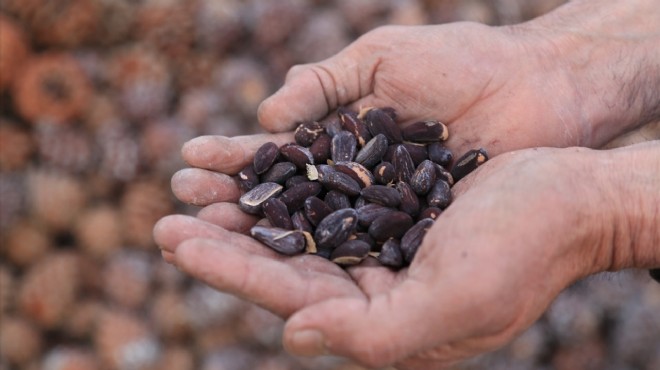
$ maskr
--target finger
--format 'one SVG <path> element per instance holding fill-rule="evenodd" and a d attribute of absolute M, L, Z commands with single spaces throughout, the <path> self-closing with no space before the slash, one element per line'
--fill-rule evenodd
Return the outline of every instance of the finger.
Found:
<path fill-rule="evenodd" d="M 182 242 L 190 238 L 203 237 L 213 238 L 222 236 L 217 226 L 200 220 L 194 217 L 185 215 L 169 215 L 159 220 L 155 225 L 153 230 L 154 240 L 163 252 L 174 253 L 178 245 Z"/>
<path fill-rule="evenodd" d="M 345 105 L 358 100 L 371 93 L 372 89 L 374 72 L 378 64 L 378 59 L 372 54 L 367 54 L 366 48 L 360 46 L 359 42 L 348 47 L 336 55 L 319 63 L 293 66 L 288 73 L 285 83 L 277 92 L 260 104 L 258 111 L 258 119 L 262 126 L 270 131 L 277 132 L 291 130 L 297 122 L 304 120 L 318 120 L 340 105 Z"/>
<path fill-rule="evenodd" d="M 180 200 L 185 203 L 202 206 L 219 202 L 237 202 L 241 195 L 239 188 L 235 179 L 225 174 L 197 168 L 188 168 L 179 171 L 174 174 L 171 181 L 172 190 L 175 196 Z"/>
<path fill-rule="evenodd" d="M 370 300 L 352 297 L 328 300 L 306 308 L 293 315 L 286 324 L 283 341 L 286 349 L 297 355 L 318 355 L 324 353 L 331 353 L 351 358 L 370 367 L 378 368 L 390 365 L 399 359 L 407 356 L 428 345 L 429 337 L 438 328 L 430 328 L 429 315 L 429 290 L 423 285 L 413 280 L 408 279 L 386 294 L 377 295 Z"/>
<path fill-rule="evenodd" d="M 185 272 L 217 289 L 236 295 L 260 305 L 281 316 L 286 317 L 305 306 L 321 301 L 329 297 L 356 296 L 361 294 L 349 278 L 337 273 L 338 267 L 316 256 L 306 255 L 289 258 L 285 257 L 273 258 L 252 253 L 248 250 L 255 246 L 265 248 L 249 237 L 227 232 L 227 237 L 218 240 L 204 239 L 191 239 L 181 244 L 176 250 L 176 264 Z M 327 268 L 335 272 L 328 274 Z M 299 263 L 290 263 L 296 259 Z M 245 246 L 252 243 L 252 247 Z"/>
<path fill-rule="evenodd" d="M 279 146 L 293 141 L 293 133 L 281 133 L 279 134 L 262 134 L 239 136 L 230 138 L 222 136 L 201 136 L 193 139 L 185 143 L 182 148 L 182 155 L 184 160 L 190 165 L 195 167 L 207 169 L 232 175 L 237 173 L 246 166 L 253 160 L 254 154 L 260 146 L 267 142 L 274 142 Z"/>
<path fill-rule="evenodd" d="M 255 216 L 247 214 L 238 208 L 238 205 L 234 203 L 214 203 L 205 207 L 197 213 L 197 218 L 214 224 L 228 230 L 244 234 L 248 232 L 253 225 L 260 219 Z"/>

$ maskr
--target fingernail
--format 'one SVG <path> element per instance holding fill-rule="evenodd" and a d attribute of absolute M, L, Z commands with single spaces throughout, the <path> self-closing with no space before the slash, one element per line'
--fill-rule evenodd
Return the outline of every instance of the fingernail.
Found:
<path fill-rule="evenodd" d="M 293 333 L 290 342 L 289 350 L 295 355 L 308 356 L 316 356 L 329 353 L 328 352 L 324 344 L 324 339 L 322 333 L 316 330 L 302 330 L 297 332 Z"/>

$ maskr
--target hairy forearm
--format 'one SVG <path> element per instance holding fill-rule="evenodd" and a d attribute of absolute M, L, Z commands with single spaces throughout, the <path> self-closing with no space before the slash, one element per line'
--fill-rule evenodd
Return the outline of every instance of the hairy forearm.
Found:
<path fill-rule="evenodd" d="M 573 85 L 574 95 L 580 111 L 579 121 L 583 128 L 581 145 L 599 147 L 612 138 L 641 125 L 660 120 L 660 47 L 660 9 L 657 0 L 633 0 L 620 2 L 605 0 L 577 0 L 572 1 L 548 14 L 522 25 L 522 28 L 548 41 L 547 56 L 550 60 L 556 60 L 566 79 Z"/>
<path fill-rule="evenodd" d="M 656 268 L 660 266 L 660 205 L 660 141 L 656 140 L 631 146 L 605 151 L 592 152 L 585 160 L 586 166 L 592 168 L 593 173 L 587 173 L 585 177 L 592 177 L 594 189 L 600 193 L 599 201 L 603 203 L 595 206 L 605 214 L 597 245 L 599 245 L 596 261 L 599 269 L 606 270 L 618 270 L 626 268 Z"/>

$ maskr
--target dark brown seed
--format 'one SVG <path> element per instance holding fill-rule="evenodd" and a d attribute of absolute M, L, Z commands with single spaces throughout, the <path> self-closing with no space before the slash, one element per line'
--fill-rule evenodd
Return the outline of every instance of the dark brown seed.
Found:
<path fill-rule="evenodd" d="M 421 196 L 425 195 L 429 192 L 436 181 L 436 164 L 429 160 L 425 160 L 419 165 L 413 174 L 410 181 L 410 185 L 416 194 Z"/>
<path fill-rule="evenodd" d="M 309 149 L 296 144 L 285 144 L 280 148 L 280 152 L 284 158 L 293 163 L 297 167 L 301 169 L 305 169 L 307 164 L 314 164 L 314 160 L 312 155 Z"/>
<path fill-rule="evenodd" d="M 323 133 L 313 142 L 309 149 L 314 159 L 314 163 L 322 164 L 327 162 L 330 157 L 331 153 L 331 147 L 332 139 L 327 133 Z"/>
<path fill-rule="evenodd" d="M 367 168 L 372 168 L 381 161 L 388 148 L 388 143 L 387 139 L 384 134 L 379 134 L 374 137 L 366 143 L 358 153 L 357 153 L 355 161 L 361 164 Z"/>
<path fill-rule="evenodd" d="M 458 181 L 473 171 L 482 164 L 488 160 L 488 156 L 486 152 L 483 148 L 478 149 L 474 149 L 470 150 L 458 159 L 451 170 L 452 178 L 453 176 L 454 181 Z"/>
<path fill-rule="evenodd" d="M 411 177 L 415 170 L 414 162 L 413 162 L 407 149 L 403 145 L 399 145 L 395 150 L 393 157 L 393 163 L 398 181 L 410 182 Z"/>
<path fill-rule="evenodd" d="M 315 231 L 314 236 L 318 247 L 323 248 L 335 248 L 347 240 L 352 233 L 354 233 L 357 226 L 357 212 L 353 209 L 348 208 L 335 211 L 324 218 L 318 225 Z"/>
<path fill-rule="evenodd" d="M 249 164 L 249 165 L 242 169 L 238 174 L 238 184 L 240 189 L 246 192 L 252 189 L 259 184 L 259 178 L 258 174 L 254 171 L 253 164 Z"/>
<path fill-rule="evenodd" d="M 358 197 L 357 197 L 353 203 L 353 208 L 357 210 L 358 209 L 368 204 L 369 204 L 367 200 L 360 196 Z"/>
<path fill-rule="evenodd" d="M 345 131 L 351 132 L 355 137 L 360 147 L 364 146 L 372 137 L 366 125 L 358 116 L 357 112 L 351 111 L 344 107 L 340 107 L 337 111 L 339 117 L 343 127 Z"/>
<path fill-rule="evenodd" d="M 357 209 L 358 221 L 359 225 L 363 227 L 368 228 L 374 220 L 381 216 L 389 214 L 396 211 L 395 209 L 388 207 L 383 206 L 379 204 L 371 203 Z"/>
<path fill-rule="evenodd" d="M 382 245 L 380 253 L 378 257 L 378 260 L 382 265 L 394 268 L 400 268 L 403 264 L 403 259 L 400 246 L 400 241 L 396 239 L 389 239 Z"/>
<path fill-rule="evenodd" d="M 253 160 L 254 170 L 257 174 L 261 174 L 265 172 L 270 168 L 277 158 L 279 153 L 279 150 L 276 144 L 272 142 L 267 142 L 260 147 L 256 152 Z"/>
<path fill-rule="evenodd" d="M 316 248 L 316 252 L 312 253 L 314 255 L 325 259 L 330 260 L 333 249 L 334 248 L 321 248 L 317 246 Z"/>
<path fill-rule="evenodd" d="M 429 228 L 433 225 L 434 221 L 428 218 L 419 221 L 407 231 L 401 239 L 401 251 L 405 262 L 409 264 L 412 260 L 422 242 L 425 235 Z"/>
<path fill-rule="evenodd" d="M 303 252 L 306 245 L 306 241 L 302 232 L 298 230 L 287 230 L 275 227 L 259 226 L 253 226 L 250 231 L 253 237 L 274 250 L 285 255 L 295 255 Z"/>
<path fill-rule="evenodd" d="M 330 120 L 324 121 L 325 130 L 327 134 L 331 137 L 335 136 L 335 135 L 343 130 L 343 128 L 340 120 L 338 116 L 333 115 L 333 116 L 328 119 Z"/>
<path fill-rule="evenodd" d="M 408 150 L 408 151 L 415 166 L 417 166 L 423 161 L 428 159 L 428 152 L 425 145 L 415 143 L 405 142 L 401 144 Z"/>
<path fill-rule="evenodd" d="M 293 163 L 289 162 L 280 162 L 272 165 L 261 177 L 261 182 L 273 182 L 284 185 L 287 180 L 291 177 L 295 175 L 297 168 Z"/>
<path fill-rule="evenodd" d="M 293 225 L 286 205 L 280 199 L 276 198 L 270 198 L 262 204 L 263 212 L 266 217 L 272 226 L 280 228 L 289 230 L 293 229 Z"/>
<path fill-rule="evenodd" d="M 333 212 L 333 209 L 324 202 L 324 201 L 317 197 L 310 197 L 305 200 L 304 205 L 304 213 L 305 215 L 312 225 L 316 226 L 328 215 Z"/>
<path fill-rule="evenodd" d="M 385 112 L 387 114 L 396 122 L 398 117 L 396 111 L 393 107 L 384 107 L 380 109 Z"/>
<path fill-rule="evenodd" d="M 298 184 L 309 181 L 307 177 L 308 176 L 300 175 L 296 175 L 286 180 L 285 184 L 285 188 L 289 189 Z"/>
<path fill-rule="evenodd" d="M 297 144 L 307 147 L 311 146 L 314 141 L 318 138 L 320 134 L 324 133 L 325 131 L 324 127 L 318 122 L 312 121 L 306 121 L 299 124 L 296 128 L 294 133 L 294 137 Z"/>
<path fill-rule="evenodd" d="M 341 172 L 349 176 L 359 184 L 361 188 L 363 188 L 372 185 L 374 182 L 374 178 L 372 172 L 360 164 L 356 162 L 339 162 L 335 164 L 334 169 L 339 172 Z"/>
<path fill-rule="evenodd" d="M 338 210 L 346 208 L 351 208 L 351 203 L 349 197 L 345 194 L 339 191 L 331 190 L 325 195 L 324 201 L 334 210 Z"/>
<path fill-rule="evenodd" d="M 403 182 L 399 182 L 396 184 L 396 188 L 401 195 L 401 202 L 398 209 L 414 217 L 418 215 L 420 207 L 419 200 L 412 188 L 408 183 Z"/>
<path fill-rule="evenodd" d="M 442 180 L 438 180 L 428 194 L 426 199 L 429 206 L 436 207 L 441 209 L 445 209 L 451 202 L 452 198 L 450 187 L 448 183 Z"/>
<path fill-rule="evenodd" d="M 453 159 L 453 155 L 451 151 L 441 143 L 437 142 L 433 142 L 435 143 L 430 143 L 427 147 L 428 155 L 429 159 L 438 164 L 444 167 L 448 167 L 451 163 Z"/>
<path fill-rule="evenodd" d="M 279 198 L 283 202 L 285 203 L 290 214 L 303 207 L 305 200 L 311 196 L 315 196 L 320 193 L 321 189 L 321 185 L 317 182 L 312 182 L 311 181 L 307 182 L 301 183 L 283 192 Z"/>
<path fill-rule="evenodd" d="M 309 181 L 318 181 L 320 177 L 326 176 L 329 172 L 334 172 L 334 166 L 328 165 L 307 165 L 305 170 L 306 176 Z"/>
<path fill-rule="evenodd" d="M 347 266 L 359 264 L 364 259 L 367 257 L 370 250 L 370 245 L 362 240 L 354 239 L 352 240 L 347 240 L 333 250 L 330 258 L 332 262 L 342 265 Z"/>
<path fill-rule="evenodd" d="M 376 183 L 383 185 L 392 184 L 396 177 L 395 167 L 389 162 L 382 162 L 375 167 L 374 166 L 373 172 Z"/>
<path fill-rule="evenodd" d="M 327 174 L 328 175 L 319 176 L 318 180 L 326 189 L 331 190 L 335 190 L 346 194 L 350 196 L 354 196 L 360 194 L 361 188 L 357 181 L 353 180 L 350 176 L 344 173 L 338 171 L 334 171 Z"/>
<path fill-rule="evenodd" d="M 256 186 L 251 190 L 241 196 L 238 203 L 240 209 L 247 213 L 256 214 L 260 214 L 261 212 L 262 206 L 265 201 L 280 194 L 283 188 L 280 184 L 267 182 L 269 183 L 263 183 Z"/>
<path fill-rule="evenodd" d="M 383 185 L 373 185 L 363 189 L 360 193 L 366 200 L 372 203 L 375 203 L 389 207 L 396 207 L 400 204 L 401 200 L 401 196 L 399 192 L 394 188 Z"/>
<path fill-rule="evenodd" d="M 441 208 L 435 207 L 428 207 L 424 209 L 423 209 L 418 218 L 421 220 L 421 219 L 428 218 L 435 220 L 442 212 Z"/>
<path fill-rule="evenodd" d="M 449 171 L 448 172 L 445 168 L 438 164 L 436 164 L 436 181 L 441 180 L 446 181 L 451 187 L 454 183 L 454 179 Z"/>
<path fill-rule="evenodd" d="M 291 216 L 291 218 L 294 229 L 311 233 L 313 233 L 314 229 L 313 225 L 309 222 L 305 216 L 303 210 L 295 211 Z"/>
<path fill-rule="evenodd" d="M 445 124 L 434 120 L 427 121 L 416 122 L 401 129 L 403 138 L 410 141 L 421 142 L 435 142 L 447 140 L 449 132 Z"/>
<path fill-rule="evenodd" d="M 349 238 L 349 240 L 360 240 L 370 245 L 370 246 L 372 250 L 377 247 L 376 241 L 367 233 L 369 232 L 359 232 L 352 234 Z"/>
<path fill-rule="evenodd" d="M 402 135 L 400 127 L 395 122 L 389 114 L 381 109 L 376 108 L 372 108 L 365 111 L 367 112 L 363 114 L 363 119 L 370 133 L 374 136 L 381 134 L 385 135 L 390 143 L 400 143 L 402 140 Z"/>
<path fill-rule="evenodd" d="M 332 138 L 331 149 L 331 158 L 334 163 L 345 161 L 352 161 L 355 157 L 357 150 L 357 141 L 354 135 L 347 131 L 343 131 L 338 133 Z"/>
<path fill-rule="evenodd" d="M 383 242 L 390 238 L 394 238 L 397 239 L 402 237 L 413 224 L 413 219 L 407 213 L 399 211 L 395 211 L 388 214 L 386 214 L 375 219 L 368 228 L 369 235 L 378 242 Z"/>

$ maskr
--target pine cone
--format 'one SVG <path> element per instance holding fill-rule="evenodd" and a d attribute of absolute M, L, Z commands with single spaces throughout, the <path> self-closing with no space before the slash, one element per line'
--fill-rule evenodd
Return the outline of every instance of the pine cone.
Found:
<path fill-rule="evenodd" d="M 248 26 L 251 30 L 255 45 L 259 47 L 268 48 L 272 48 L 282 44 L 301 24 L 309 15 L 309 10 L 308 5 L 305 1 L 299 0 L 290 0 L 274 2 L 267 0 L 251 0 L 249 3 L 249 8 L 247 20 Z"/>
<path fill-rule="evenodd" d="M 52 171 L 37 169 L 28 174 L 28 190 L 30 205 L 30 209 L 35 219 L 41 222 L 51 230 L 55 232 L 67 231 L 70 230 L 75 220 L 82 210 L 87 200 L 87 196 L 84 186 L 79 178 Z"/>
<path fill-rule="evenodd" d="M 95 44 L 106 46 L 120 42 L 128 39 L 131 31 L 135 24 L 136 7 L 134 2 L 130 0 L 96 0 L 101 9 L 102 16 L 97 27 L 97 31 L 94 36 Z"/>
<path fill-rule="evenodd" d="M 90 350 L 77 347 L 65 347 L 59 346 L 52 349 L 44 355 L 41 367 L 42 369 L 53 370 L 97 370 L 100 366 L 99 360 L 97 358 Z"/>
<path fill-rule="evenodd" d="M 296 33 L 292 39 L 289 47 L 294 51 L 297 62 L 302 63 L 307 63 L 325 59 L 337 53 L 350 43 L 351 39 L 347 29 L 349 28 L 341 13 L 335 10 L 330 9 L 325 11 L 320 11 L 314 14 L 302 27 L 301 31 Z"/>
<path fill-rule="evenodd" d="M 97 25 L 101 18 L 100 9 L 96 0 L 51 0 L 47 1 L 35 0 L 5 0 L 4 6 L 19 17 L 28 27 L 31 35 L 40 45 L 47 46 L 74 47 L 79 46 L 91 40 Z"/>
<path fill-rule="evenodd" d="M 94 337 L 94 346 L 102 361 L 103 365 L 112 370 L 137 369 L 151 369 L 158 359 L 160 350 L 159 345 L 149 327 L 145 325 L 143 319 L 128 312 L 116 310 L 109 310 L 102 313 Z"/>
<path fill-rule="evenodd" d="M 227 95 L 228 103 L 227 107 L 232 107 L 236 112 L 241 114 L 248 119 L 256 119 L 256 112 L 258 106 L 267 96 L 271 92 L 267 77 L 264 72 L 264 67 L 260 65 L 252 59 L 244 58 L 230 58 L 219 69 L 218 77 L 219 81 L 218 90 L 229 92 Z"/>
<path fill-rule="evenodd" d="M 69 338 L 82 339 L 86 340 L 91 337 L 102 312 L 104 312 L 104 304 L 99 300 L 92 298 L 78 300 L 73 306 L 66 322 L 64 323 L 62 331 Z"/>
<path fill-rule="evenodd" d="M 34 143 L 29 133 L 24 129 L 14 123 L 0 118 L 0 171 L 12 171 L 24 169 L 28 163 L 34 151 Z"/>
<path fill-rule="evenodd" d="M 90 207 L 82 212 L 75 223 L 74 234 L 79 245 L 82 250 L 93 258 L 102 259 L 111 255 L 120 249 L 122 244 L 122 225 L 119 210 L 115 207 L 109 204 L 102 204 Z"/>
<path fill-rule="evenodd" d="M 30 53 L 28 41 L 21 27 L 11 19 L 0 13 L 0 93 L 11 85 L 28 58 Z"/>
<path fill-rule="evenodd" d="M 143 2 L 137 11 L 136 22 L 136 35 L 138 39 L 152 46 L 167 56 L 179 58 L 185 57 L 190 51 L 192 47 L 194 39 L 194 29 L 195 25 L 193 16 L 194 8 L 189 1 L 173 0 L 166 1 L 158 0 L 148 0 Z"/>
<path fill-rule="evenodd" d="M 24 275 L 19 288 L 18 305 L 21 313 L 31 319 L 45 329 L 53 329 L 59 327 L 63 322 L 76 298 L 79 285 L 77 259 L 74 254 L 63 252 L 53 252 L 32 266 Z"/>
<path fill-rule="evenodd" d="M 88 80 L 76 60 L 68 54 L 60 53 L 46 53 L 32 58 L 27 62 L 15 84 L 13 90 L 14 103 L 17 110 L 26 120 L 33 122 L 67 123 L 79 117 L 87 106 L 91 92 L 91 87 Z"/>
<path fill-rule="evenodd" d="M 9 364 L 13 364 L 19 367 L 26 364 L 33 359 L 40 355 L 42 344 L 42 340 L 39 331 L 28 321 L 22 318 L 13 316 L 2 317 L 2 325 L 0 325 L 0 359 L 6 360 Z"/>
<path fill-rule="evenodd" d="M 45 124 L 37 124 L 35 135 L 41 164 L 45 167 L 49 167 L 69 173 L 79 173 L 88 169 L 95 158 L 89 137 L 83 130 Z"/>
<path fill-rule="evenodd" d="M 202 49 L 208 52 L 222 54 L 228 50 L 232 45 L 236 43 L 245 32 L 242 20 L 242 13 L 243 7 L 239 0 L 198 0 L 195 16 L 196 34 L 196 40 Z"/>
<path fill-rule="evenodd" d="M 145 47 L 135 46 L 120 51 L 111 58 L 109 68 L 109 81 L 113 87 L 117 89 L 119 94 L 118 98 L 125 114 L 131 119 L 138 122 L 148 118 L 157 116 L 166 112 L 173 93 L 172 78 L 168 67 L 163 57 L 157 53 Z"/>
<path fill-rule="evenodd" d="M 139 251 L 133 251 L 125 250 L 112 256 L 107 262 L 103 273 L 104 289 L 105 293 L 111 300 L 124 307 L 131 309 L 136 309 L 141 307 L 147 298 L 151 284 L 151 262 L 149 256 Z"/>
<path fill-rule="evenodd" d="M 142 150 L 143 158 L 146 166 L 156 173 L 162 174 L 169 177 L 177 171 L 185 166 L 180 154 L 180 149 L 184 143 L 194 137 L 193 132 L 183 125 L 182 123 L 172 119 L 160 119 L 149 122 L 144 128 L 141 137 L 140 146 Z"/>
<path fill-rule="evenodd" d="M 151 300 L 152 303 L 150 311 L 150 315 L 156 331 L 159 333 L 160 337 L 171 340 L 180 340 L 191 333 L 191 324 L 186 307 L 185 299 L 179 292 L 171 290 L 158 292 Z"/>
<path fill-rule="evenodd" d="M 165 348 L 160 359 L 159 358 L 158 364 L 155 368 L 159 370 L 194 370 L 195 368 L 194 351 L 186 347 L 177 345 L 178 346 L 172 346 Z"/>
<path fill-rule="evenodd" d="M 51 243 L 50 236 L 43 227 L 29 219 L 24 219 L 15 223 L 5 236 L 2 246 L 3 252 L 11 263 L 20 267 L 25 267 L 31 265 L 43 257 L 51 248 Z"/>
<path fill-rule="evenodd" d="M 146 181 L 134 182 L 129 184 L 121 200 L 121 206 L 122 218 L 124 222 L 124 230 L 128 242 L 142 248 L 152 248 L 154 244 L 152 233 L 153 228 L 156 222 L 161 218 L 173 212 L 173 201 L 167 183 L 159 181 L 152 181 Z"/>
<path fill-rule="evenodd" d="M 125 181 L 131 180 L 136 176 L 140 162 L 140 148 L 134 133 L 125 125 L 118 120 L 99 129 L 96 134 L 96 141 L 101 153 L 101 161 L 98 167 L 98 172 L 105 177 L 112 180 Z"/>

